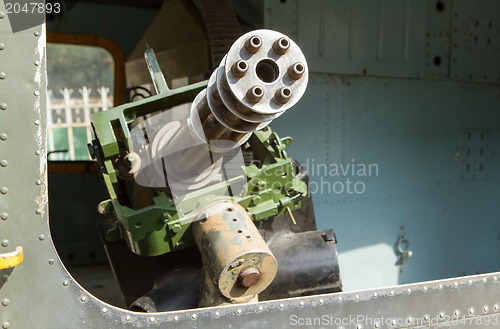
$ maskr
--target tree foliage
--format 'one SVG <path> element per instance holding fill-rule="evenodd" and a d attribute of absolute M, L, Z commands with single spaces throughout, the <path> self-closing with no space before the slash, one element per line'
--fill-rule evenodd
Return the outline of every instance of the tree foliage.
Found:
<path fill-rule="evenodd" d="M 55 94 L 59 94 L 59 90 L 65 88 L 71 88 L 75 91 L 84 86 L 94 89 L 104 86 L 110 88 L 110 92 L 113 93 L 113 81 L 114 61 L 112 56 L 105 50 L 98 47 L 63 45 L 47 45 L 47 61 L 48 89 L 53 90 Z"/>

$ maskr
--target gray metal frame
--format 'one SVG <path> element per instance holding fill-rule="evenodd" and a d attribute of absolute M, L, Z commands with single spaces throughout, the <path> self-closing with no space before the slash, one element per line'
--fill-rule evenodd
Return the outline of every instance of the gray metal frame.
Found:
<path fill-rule="evenodd" d="M 40 26 L 12 34 L 3 0 L 0 4 L 0 72 L 6 73 L 4 79 L 0 80 L 0 134 L 7 134 L 5 140 L 0 141 L 0 161 L 5 161 L 0 168 L 0 227 L 1 253 L 12 251 L 17 245 L 24 246 L 25 258 L 22 264 L 12 269 L 0 271 L 0 324 L 3 329 L 52 328 L 182 328 L 286 328 L 295 327 L 340 328 L 449 327 L 453 324 L 452 317 L 465 319 L 466 323 L 458 322 L 455 328 L 470 327 L 477 328 L 498 327 L 500 296 L 500 273 L 482 275 L 355 292 L 341 293 L 249 304 L 153 314 L 135 313 L 111 306 L 90 295 L 70 276 L 59 259 L 51 239 L 48 221 L 46 142 L 46 111 L 45 28 Z M 338 323 L 343 319 L 355 318 L 359 316 L 389 320 L 382 323 Z M 319 317 L 323 322 L 310 325 L 305 321 Z"/>

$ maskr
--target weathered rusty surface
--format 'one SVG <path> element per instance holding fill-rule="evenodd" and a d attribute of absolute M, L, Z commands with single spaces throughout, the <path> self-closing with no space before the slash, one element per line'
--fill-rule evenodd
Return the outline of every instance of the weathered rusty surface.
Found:
<path fill-rule="evenodd" d="M 221 294 L 227 298 L 238 298 L 256 295 L 265 289 L 273 280 L 277 271 L 277 263 L 275 258 L 245 210 L 237 203 L 228 200 L 214 201 L 201 209 L 192 225 L 192 230 L 195 241 L 202 254 L 204 264 L 207 268 L 211 281 L 215 282 Z M 241 281 L 240 276 L 246 278 Z"/>

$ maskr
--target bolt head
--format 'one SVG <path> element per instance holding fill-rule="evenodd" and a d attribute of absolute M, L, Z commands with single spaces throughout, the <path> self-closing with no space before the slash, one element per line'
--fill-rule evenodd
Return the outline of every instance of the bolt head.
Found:
<path fill-rule="evenodd" d="M 248 267 L 240 272 L 238 279 L 243 286 L 248 288 L 249 287 L 253 286 L 259 282 L 261 273 L 258 268 L 254 267 Z"/>

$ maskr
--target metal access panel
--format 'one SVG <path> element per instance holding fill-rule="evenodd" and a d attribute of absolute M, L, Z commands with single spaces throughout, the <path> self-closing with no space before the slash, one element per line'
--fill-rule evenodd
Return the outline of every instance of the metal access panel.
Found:
<path fill-rule="evenodd" d="M 334 327 L 351 328 L 450 328 L 485 328 L 498 327 L 500 284 L 500 273 L 360 291 L 186 311 L 147 314 L 130 312 L 107 304 L 90 295 L 67 272 L 56 253 L 49 230 L 46 153 L 47 126 L 45 56 L 45 26 L 37 26 L 12 34 L 3 0 L 0 4 L 0 73 L 4 73 L 0 83 L 0 253 L 4 254 L 19 246 L 24 247 L 24 260 L 16 267 L 0 270 L 0 323 L 2 329 L 51 328 L 288 328 Z M 447 168 L 448 157 L 440 152 L 453 143 L 453 151 L 462 148 L 461 139 L 450 132 L 462 133 L 450 128 L 442 146 L 437 141 L 438 124 L 416 114 L 416 100 L 425 95 L 433 96 L 422 81 L 414 87 L 408 85 L 408 81 L 392 79 L 337 79 L 325 74 L 313 77 L 309 99 L 295 113 L 327 122 L 322 125 L 305 120 L 300 128 L 293 131 L 299 141 L 301 136 L 314 152 L 319 152 L 333 161 L 344 155 L 347 160 L 353 155 L 364 161 L 378 160 L 385 156 L 402 162 L 398 165 L 389 160 L 381 162 L 379 177 L 387 177 L 393 169 L 395 177 L 405 180 L 392 186 L 396 179 L 366 181 L 369 198 L 360 200 L 336 199 L 333 205 L 319 195 L 317 199 L 318 219 L 326 213 L 335 220 L 320 223 L 324 226 L 345 222 L 336 228 L 346 235 L 348 225 L 353 232 L 338 241 L 350 245 L 369 236 L 366 215 L 374 213 L 377 223 L 383 223 L 382 218 L 396 218 L 396 214 L 411 213 L 414 227 L 407 232 L 415 252 L 414 258 L 407 260 L 404 266 L 411 265 L 421 247 L 414 246 L 412 232 L 420 226 L 417 220 L 433 212 L 421 213 L 421 200 L 427 200 L 425 206 L 432 206 L 431 198 L 437 196 L 434 211 L 442 199 L 459 197 L 464 205 L 445 218 L 451 226 L 467 225 L 465 218 L 470 212 L 468 203 L 481 202 L 490 207 L 489 200 L 480 201 L 479 196 L 490 198 L 486 193 L 477 196 L 478 182 L 489 192 L 497 182 L 498 174 L 490 170 L 487 180 L 457 182 L 454 177 L 462 171 L 460 160 L 448 173 L 451 184 L 463 184 L 463 190 L 453 191 L 445 186 L 448 182 L 442 172 L 432 174 L 426 171 L 425 159 L 429 158 Z M 470 105 L 491 115 L 490 105 L 497 105 L 493 86 L 467 85 L 466 91 L 485 98 L 483 103 L 458 99 L 452 102 L 436 99 L 419 109 L 428 114 L 448 109 L 442 116 L 453 127 L 463 126 L 451 108 L 468 109 Z M 405 88 L 421 90 L 407 101 L 413 103 L 405 109 L 413 114 L 405 125 L 390 100 L 386 106 L 380 99 L 376 106 L 356 105 L 354 98 L 374 100 L 376 92 L 385 96 L 399 92 L 397 103 L 401 110 Z M 491 142 L 498 140 L 494 115 L 488 122 L 481 116 L 475 116 L 466 123 L 468 128 L 489 127 Z M 430 178 L 415 174 L 410 182 L 418 186 L 419 195 L 404 188 L 409 179 L 404 177 L 412 168 L 414 173 L 423 170 Z M 439 144 L 428 148 L 429 143 L 410 144 L 415 135 Z M 448 94 L 460 89 L 456 84 L 441 85 Z M 408 129 L 410 120 L 423 120 L 419 129 Z M 369 120 L 389 120 L 386 126 L 378 127 Z M 304 160 L 309 154 L 295 146 L 298 157 Z M 373 136 L 374 132 L 381 135 L 376 140 L 385 146 L 375 148 Z M 474 234 L 479 226 L 472 221 L 468 234 Z M 325 120 L 326 110 L 334 106 L 341 112 L 328 112 L 329 120 Z M 431 232 L 422 227 L 422 232 L 442 236 L 446 231 Z M 312 143 L 323 138 L 326 131 L 329 135 L 325 142 Z M 492 267 L 498 257 L 490 251 Z M 301 134 L 308 126 L 315 132 Z M 481 235 L 481 240 L 490 241 L 489 235 Z M 484 212 L 494 217 L 494 208 Z M 489 220 L 489 216 L 475 217 L 479 220 Z M 431 256 L 436 251 L 428 248 L 426 253 Z M 357 134 L 347 131 L 356 126 Z M 363 142 L 362 148 L 350 149 Z M 327 124 L 329 129 L 319 130 Z"/>
<path fill-rule="evenodd" d="M 499 177 L 500 113 L 500 96 L 497 78 L 500 67 L 498 51 L 500 4 L 496 1 L 302 1 L 281 2 L 266 1 L 265 21 L 273 28 L 294 33 L 309 61 L 313 74 L 306 94 L 295 110 L 272 125 L 280 134 L 293 136 L 294 140 L 289 152 L 309 169 L 312 194 L 319 228 L 334 228 L 337 234 L 341 274 L 345 291 L 497 271 L 500 269 Z M 398 248 L 402 236 L 407 237 L 402 250 L 412 254 L 401 263 Z M 289 13 L 291 19 L 283 20 L 282 13 Z"/>

